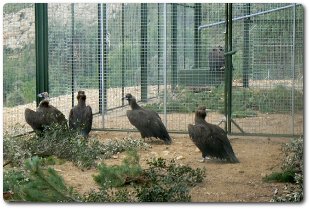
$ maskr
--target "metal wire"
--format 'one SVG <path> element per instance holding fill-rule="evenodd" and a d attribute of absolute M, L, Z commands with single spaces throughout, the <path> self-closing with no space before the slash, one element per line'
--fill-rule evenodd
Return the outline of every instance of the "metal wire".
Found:
<path fill-rule="evenodd" d="M 303 45 L 304 31 L 303 22 L 304 12 L 301 4 L 232 4 L 232 44 L 231 51 L 237 51 L 232 56 L 233 69 L 232 73 L 231 118 L 225 119 L 224 106 L 230 104 L 225 100 L 224 90 L 230 82 L 224 82 L 225 59 L 229 54 L 222 51 L 225 47 L 225 3 L 148 4 L 128 3 L 118 4 L 114 3 L 104 4 L 64 4 L 48 3 L 49 45 L 49 86 L 52 104 L 58 108 L 68 117 L 69 111 L 75 103 L 77 90 L 85 90 L 87 97 L 87 103 L 92 107 L 94 115 L 93 130 L 135 130 L 126 117 L 126 111 L 130 108 L 121 98 L 127 93 L 132 93 L 137 99 L 140 105 L 158 112 L 170 132 L 186 133 L 188 124 L 194 122 L 194 111 L 198 106 L 205 105 L 210 110 L 207 120 L 224 128 L 224 122 L 230 122 L 232 134 L 287 136 L 303 134 L 303 76 L 304 64 Z M 31 102 L 35 100 L 34 92 L 35 88 L 35 59 L 25 58 L 27 53 L 35 57 L 34 45 L 33 4 L 5 4 L 4 12 L 4 127 L 12 133 L 14 125 L 18 123 L 25 125 L 25 130 L 32 130 L 25 123 L 23 113 L 26 107 L 36 108 Z M 16 38 L 24 35 L 31 38 L 26 40 Z M 12 97 L 19 92 L 19 100 Z M 24 92 L 32 92 L 30 96 Z"/>

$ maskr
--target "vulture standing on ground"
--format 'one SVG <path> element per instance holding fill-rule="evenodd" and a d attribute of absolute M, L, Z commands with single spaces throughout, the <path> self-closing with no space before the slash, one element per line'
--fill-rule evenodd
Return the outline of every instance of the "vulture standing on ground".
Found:
<path fill-rule="evenodd" d="M 86 106 L 86 96 L 84 91 L 79 91 L 77 96 L 78 104 L 71 109 L 69 116 L 69 125 L 70 129 L 77 130 L 79 131 L 82 136 L 86 138 L 91 130 L 92 124 L 93 115 L 92 114 L 92 110 L 90 106 Z"/>
<path fill-rule="evenodd" d="M 205 107 L 199 107 L 195 114 L 195 125 L 189 124 L 188 127 L 189 136 L 194 143 L 199 149 L 202 153 L 203 163 L 206 157 L 215 157 L 220 159 L 225 160 L 230 163 L 239 163 L 239 161 L 235 155 L 231 145 L 224 130 L 218 126 L 209 123 L 204 120 L 207 114 Z"/>
<path fill-rule="evenodd" d="M 46 126 L 48 126 L 52 124 L 53 123 L 57 123 L 61 125 L 63 125 L 67 127 L 67 121 L 63 113 L 53 106 L 49 104 L 49 99 L 47 91 L 42 93 L 38 94 L 39 97 L 43 97 L 44 98 L 40 103 L 36 111 L 34 111 L 28 108 L 25 109 L 25 119 L 28 124 L 34 129 L 34 131 L 42 132 Z"/>
<path fill-rule="evenodd" d="M 134 97 L 130 94 L 126 94 L 126 95 L 123 99 L 127 99 L 132 110 L 128 110 L 127 112 L 127 116 L 131 124 L 135 126 L 139 131 L 141 135 L 142 138 L 149 137 L 153 137 L 158 138 L 162 140 L 167 144 L 171 144 L 172 140 L 167 131 L 166 128 L 161 120 L 160 116 L 155 112 L 154 111 L 145 109 L 139 106 L 136 101 L 135 97 Z"/>

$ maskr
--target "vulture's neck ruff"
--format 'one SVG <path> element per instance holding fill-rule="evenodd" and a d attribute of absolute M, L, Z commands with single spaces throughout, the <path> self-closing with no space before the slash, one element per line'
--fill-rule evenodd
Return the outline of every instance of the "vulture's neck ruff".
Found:
<path fill-rule="evenodd" d="M 141 108 L 137 103 L 135 98 L 133 97 L 129 99 L 129 105 L 131 106 L 132 110 L 138 109 L 142 109 Z"/>
<path fill-rule="evenodd" d="M 80 95 L 76 98 L 78 98 L 78 105 L 80 106 L 84 106 L 82 107 L 86 106 L 86 95 Z"/>
<path fill-rule="evenodd" d="M 206 115 L 206 111 L 204 110 L 197 110 L 195 114 L 195 124 L 197 124 L 206 123 L 205 119 L 207 114 Z"/>
<path fill-rule="evenodd" d="M 39 107 L 48 107 L 49 105 L 49 100 L 46 98 L 40 102 Z"/>

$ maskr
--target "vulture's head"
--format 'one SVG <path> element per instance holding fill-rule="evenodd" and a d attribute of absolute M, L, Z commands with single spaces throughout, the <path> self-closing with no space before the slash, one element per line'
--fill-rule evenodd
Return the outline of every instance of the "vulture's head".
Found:
<path fill-rule="evenodd" d="M 41 93 L 40 93 L 36 96 L 41 97 L 45 99 L 48 99 L 49 97 L 48 92 L 43 92 Z"/>
<path fill-rule="evenodd" d="M 200 106 L 196 111 L 196 116 L 201 118 L 205 119 L 207 115 L 207 110 L 205 106 Z"/>
<path fill-rule="evenodd" d="M 44 107 L 48 107 L 49 105 L 49 97 L 48 92 L 44 92 L 40 93 L 36 96 L 43 98 L 44 99 L 40 102 L 39 106 Z"/>
<path fill-rule="evenodd" d="M 121 98 L 127 100 L 129 104 L 136 103 L 136 100 L 134 96 L 133 96 L 129 93 L 124 96 L 126 97 Z"/>
<path fill-rule="evenodd" d="M 85 91 L 80 91 L 82 90 L 78 91 L 78 95 L 86 94 L 85 93 Z"/>
<path fill-rule="evenodd" d="M 81 100 L 86 100 L 86 96 L 84 91 L 78 91 L 77 100 L 83 99 Z"/>

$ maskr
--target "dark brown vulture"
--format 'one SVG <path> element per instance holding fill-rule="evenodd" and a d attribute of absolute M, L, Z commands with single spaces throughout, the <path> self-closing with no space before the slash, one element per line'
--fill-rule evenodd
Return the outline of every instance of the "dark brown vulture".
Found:
<path fill-rule="evenodd" d="M 210 71 L 219 71 L 221 69 L 223 70 L 225 66 L 225 61 L 224 50 L 222 46 L 216 46 L 218 47 L 214 47 L 209 53 L 209 63 Z"/>
<path fill-rule="evenodd" d="M 224 79 L 225 65 L 225 61 L 224 50 L 222 46 L 216 46 L 218 47 L 214 47 L 209 53 L 209 65 L 211 73 L 212 73 L 217 76 L 218 76 L 222 79 Z"/>
<path fill-rule="evenodd" d="M 139 106 L 136 101 L 135 97 L 134 97 L 130 94 L 126 94 L 126 95 L 123 99 L 127 99 L 132 110 L 128 110 L 127 112 L 127 116 L 131 124 L 136 127 L 139 131 L 141 135 L 142 138 L 146 138 L 153 137 L 158 138 L 162 140 L 167 144 L 171 144 L 172 140 L 168 133 L 166 128 L 161 120 L 160 116 L 155 112 L 154 111 L 145 109 Z"/>
<path fill-rule="evenodd" d="M 32 127 L 34 131 L 38 132 L 42 132 L 43 131 L 45 127 L 49 126 L 54 123 L 55 123 L 66 126 L 67 128 L 67 121 L 63 113 L 53 106 L 49 104 L 49 99 L 47 91 L 42 93 L 38 94 L 39 97 L 43 97 L 44 98 L 40 103 L 36 110 L 37 111 L 34 111 L 28 108 L 26 108 L 25 113 L 25 119 L 28 124 Z"/>
<path fill-rule="evenodd" d="M 89 133 L 91 130 L 93 117 L 92 112 L 92 108 L 88 105 L 87 107 L 86 104 L 86 96 L 84 91 L 79 91 L 77 96 L 78 104 L 71 109 L 69 116 L 69 128 L 75 130 L 79 131 L 82 136 L 86 138 L 88 137 Z"/>
<path fill-rule="evenodd" d="M 190 138 L 199 149 L 202 153 L 203 158 L 202 163 L 206 157 L 214 157 L 223 160 L 225 160 L 230 163 L 239 163 L 239 161 L 235 155 L 231 145 L 224 130 L 218 126 L 205 121 L 206 114 L 207 115 L 205 107 L 199 107 L 195 114 L 195 125 L 189 124 L 188 126 L 188 130 Z"/>

